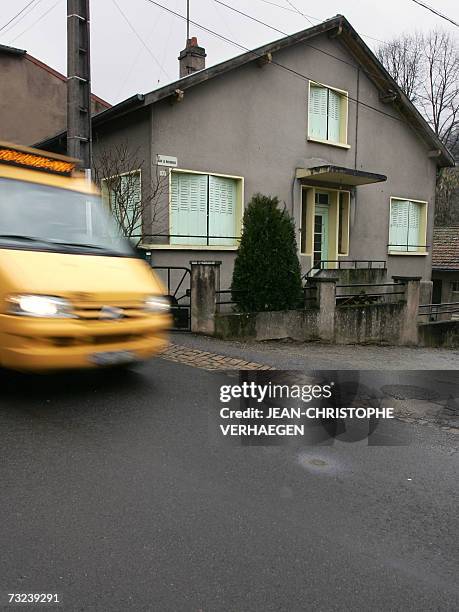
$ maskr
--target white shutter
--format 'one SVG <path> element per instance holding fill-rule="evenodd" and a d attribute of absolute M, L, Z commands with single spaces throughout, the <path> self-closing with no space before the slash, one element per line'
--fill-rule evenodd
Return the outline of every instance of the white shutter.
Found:
<path fill-rule="evenodd" d="M 126 216 L 126 221 L 125 225 L 131 230 L 131 235 L 138 236 L 142 231 L 141 189 L 141 179 L 140 170 L 126 175 L 121 175 L 121 194 L 125 194 L 125 204 L 126 208 L 125 212 Z M 134 238 L 134 242 L 138 242 L 138 237 Z"/>
<path fill-rule="evenodd" d="M 389 251 L 406 251 L 408 242 L 408 229 L 409 207 L 409 202 L 404 200 L 392 200 L 391 207 L 390 227 L 389 238 Z"/>
<path fill-rule="evenodd" d="M 328 140 L 334 142 L 341 142 L 340 136 L 341 114 L 341 96 L 332 90 L 329 90 L 328 107 Z"/>
<path fill-rule="evenodd" d="M 314 85 L 310 85 L 309 110 L 309 122 L 308 133 L 310 137 L 326 140 L 327 138 L 327 89 L 324 87 Z"/>
<path fill-rule="evenodd" d="M 209 179 L 209 236 L 220 236 L 223 238 L 209 238 L 209 244 L 214 245 L 235 245 L 236 227 L 236 212 L 237 189 L 236 180 L 224 177 L 210 176 Z"/>
<path fill-rule="evenodd" d="M 408 245 L 409 243 L 408 251 L 415 251 L 419 250 L 420 242 L 421 213 L 421 204 L 413 202 L 409 202 L 409 216 L 408 239 Z"/>
<path fill-rule="evenodd" d="M 207 175 L 171 172 L 171 181 L 170 244 L 207 245 Z"/>

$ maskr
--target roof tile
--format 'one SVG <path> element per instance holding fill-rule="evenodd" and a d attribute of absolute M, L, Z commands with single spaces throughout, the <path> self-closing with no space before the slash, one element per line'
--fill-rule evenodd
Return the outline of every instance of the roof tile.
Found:
<path fill-rule="evenodd" d="M 434 228 L 433 243 L 432 268 L 438 270 L 444 270 L 459 271 L 459 225 L 454 226 Z"/>

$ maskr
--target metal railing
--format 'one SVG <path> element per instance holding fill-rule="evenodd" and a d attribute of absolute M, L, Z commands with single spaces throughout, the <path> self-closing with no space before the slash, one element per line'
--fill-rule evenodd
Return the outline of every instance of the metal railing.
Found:
<path fill-rule="evenodd" d="M 231 305 L 237 303 L 233 300 L 233 296 L 237 293 L 241 294 L 246 292 L 242 290 L 233 290 L 229 289 L 227 290 L 219 290 L 215 292 L 217 296 L 217 300 L 216 301 L 217 305 Z M 228 295 L 229 293 L 230 299 L 228 300 L 224 300 L 220 299 L 220 296 Z"/>
<path fill-rule="evenodd" d="M 388 249 L 391 253 L 402 252 L 426 252 L 430 245 L 423 244 L 425 245 L 409 244 L 406 243 L 402 244 L 387 244 Z"/>
<path fill-rule="evenodd" d="M 386 260 L 320 260 L 319 262 L 315 263 L 309 271 L 301 278 L 306 279 L 312 276 L 314 271 L 322 270 L 361 269 L 386 269 Z M 337 264 L 329 268 L 328 264 Z M 358 265 L 363 264 L 365 265 Z"/>
<path fill-rule="evenodd" d="M 391 301 L 391 296 L 405 296 L 405 291 L 402 283 L 361 283 L 359 284 L 352 284 L 336 285 L 336 302 L 337 306 L 358 305 L 364 305 L 374 303 L 388 302 Z M 383 287 L 388 289 L 375 292 L 371 290 L 367 291 L 363 289 L 368 287 L 373 288 L 378 288 Z M 344 289 L 362 289 L 357 292 L 353 292 L 343 293 L 337 290 Z M 390 288 L 395 290 L 387 290 Z"/>
<path fill-rule="evenodd" d="M 459 312 L 459 302 L 447 302 L 443 303 L 438 303 L 424 304 L 419 306 L 419 315 L 422 316 L 428 317 L 429 321 L 437 321 L 439 316 L 444 315 L 452 315 Z M 448 317 L 449 319 L 452 317 Z"/>
<path fill-rule="evenodd" d="M 166 272 L 166 278 L 165 282 L 167 289 L 167 296 L 170 300 L 171 312 L 174 321 L 173 330 L 191 331 L 191 290 L 190 286 L 191 272 L 189 268 L 178 266 L 152 266 L 152 269 L 159 273 L 159 271 Z"/>

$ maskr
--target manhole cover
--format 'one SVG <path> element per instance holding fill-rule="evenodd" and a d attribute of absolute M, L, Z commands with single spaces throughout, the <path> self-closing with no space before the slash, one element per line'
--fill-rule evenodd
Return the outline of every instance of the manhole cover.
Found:
<path fill-rule="evenodd" d="M 322 467 L 327 465 L 327 462 L 323 460 L 315 458 L 308 460 L 308 463 L 318 467 Z"/>
<path fill-rule="evenodd" d="M 420 400 L 433 401 L 439 398 L 439 395 L 435 391 L 411 385 L 386 385 L 381 388 L 381 391 L 386 395 L 399 400 L 406 400 L 411 399 Z"/>

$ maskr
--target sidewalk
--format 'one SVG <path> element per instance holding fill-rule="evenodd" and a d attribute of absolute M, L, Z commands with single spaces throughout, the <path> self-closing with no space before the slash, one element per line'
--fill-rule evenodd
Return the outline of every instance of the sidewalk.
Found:
<path fill-rule="evenodd" d="M 232 341 L 223 341 L 187 333 L 173 333 L 170 346 L 162 355 L 163 359 L 207 370 L 358 370 L 363 392 L 367 383 L 373 389 L 379 389 L 378 395 L 385 398 L 394 409 L 398 419 L 407 422 L 436 425 L 453 432 L 459 432 L 459 352 L 444 349 L 368 346 L 330 345 L 311 343 L 307 344 L 290 342 L 243 343 Z"/>
<path fill-rule="evenodd" d="M 172 332 L 171 337 L 172 344 L 265 365 L 278 369 L 348 369 L 371 370 L 452 370 L 459 369 L 459 351 L 448 349 L 363 345 L 336 345 L 316 343 L 299 343 L 290 341 L 250 342 L 224 341 L 209 337 L 186 333 Z"/>

